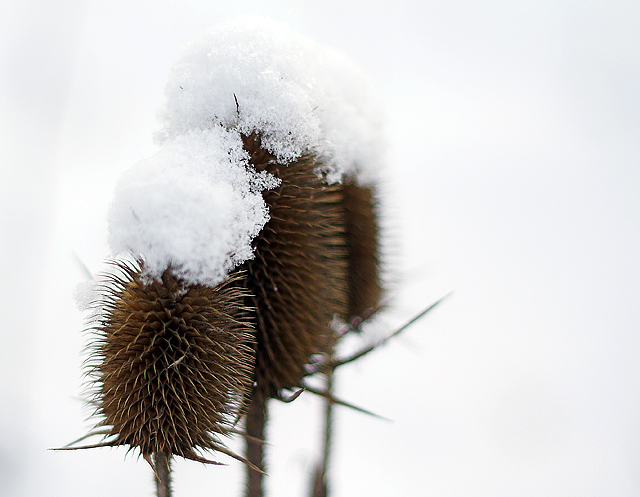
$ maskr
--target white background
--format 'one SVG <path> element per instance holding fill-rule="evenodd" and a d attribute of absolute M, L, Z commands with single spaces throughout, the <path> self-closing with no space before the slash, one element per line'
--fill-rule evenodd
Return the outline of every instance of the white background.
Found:
<path fill-rule="evenodd" d="M 4 496 L 61 496 L 154 495 L 152 475 L 147 463 L 122 448 L 60 453 L 45 450 L 83 436 L 91 425 L 82 402 L 83 321 L 71 295 L 84 276 L 75 256 L 95 272 L 107 254 L 105 216 L 118 173 L 156 150 L 152 137 L 168 71 L 192 36 L 241 13 L 283 20 L 315 40 L 345 52 L 368 76 L 386 112 L 389 157 L 384 188 L 394 306 L 377 328 L 389 330 L 452 289 L 455 293 L 443 305 L 388 346 L 338 374 L 338 395 L 394 420 L 391 424 L 341 409 L 338 413 L 332 475 L 333 496 L 634 496 L 640 494 L 640 222 L 640 3 L 628 1 L 322 1 L 182 1 L 178 2 L 4 1 L 0 8 L 0 494 Z M 293 404 L 272 406 L 269 488 L 272 496 L 305 496 L 318 449 L 318 401 L 305 394 Z M 175 495 L 241 495 L 243 467 L 222 457 L 228 467 L 208 467 L 188 461 L 175 463 Z"/>

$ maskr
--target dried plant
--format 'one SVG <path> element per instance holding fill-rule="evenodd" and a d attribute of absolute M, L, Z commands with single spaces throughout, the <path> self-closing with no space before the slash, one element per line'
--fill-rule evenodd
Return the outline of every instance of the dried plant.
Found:
<path fill-rule="evenodd" d="M 364 76 L 343 57 L 301 37 L 284 26 L 261 19 L 257 22 L 240 22 L 208 31 L 189 45 L 168 80 L 161 130 L 155 135 L 161 150 L 120 177 L 111 211 L 109 244 L 115 254 L 129 251 L 138 263 L 117 262 L 119 271 L 103 287 L 89 370 L 95 389 L 93 403 L 102 419 L 90 434 L 106 437 L 90 447 L 123 445 L 140 452 L 157 473 L 160 495 L 170 494 L 170 461 L 175 455 L 207 463 L 206 451 L 225 453 L 248 464 L 248 496 L 262 496 L 264 430 L 269 399 L 294 400 L 307 385 L 308 374 L 330 374 L 337 339 L 331 322 L 362 315 L 378 304 L 381 296 L 375 178 L 383 156 L 378 108 L 372 104 Z M 243 434 L 248 444 L 246 458 L 231 452 L 224 442 L 226 435 Z M 338 404 L 329 389 L 315 392 Z M 244 433 L 235 424 L 246 414 Z"/>
<path fill-rule="evenodd" d="M 329 364 L 337 337 L 330 324 L 335 317 L 343 320 L 376 304 L 380 295 L 377 230 L 373 188 L 356 186 L 355 182 L 328 185 L 317 171 L 323 165 L 310 154 L 284 166 L 262 147 L 259 134 L 243 135 L 244 145 L 257 172 L 266 171 L 281 180 L 280 186 L 263 193 L 271 218 L 253 242 L 255 257 L 241 265 L 216 287 L 189 284 L 174 275 L 169 266 L 159 281 L 143 276 L 144 263 L 114 262 L 116 270 L 102 286 L 88 371 L 95 387 L 92 401 L 101 420 L 90 435 L 104 435 L 102 442 L 77 448 L 124 445 L 139 451 L 155 470 L 159 483 L 158 494 L 169 495 L 170 459 L 174 456 L 215 464 L 200 453 L 204 451 L 221 452 L 247 463 L 248 496 L 262 495 L 262 479 L 265 466 L 262 451 L 269 398 L 287 400 L 284 392 L 309 388 L 304 381 L 320 356 L 322 364 Z M 235 422 L 246 413 L 247 457 L 238 456 L 226 447 L 223 437 L 236 432 Z"/>

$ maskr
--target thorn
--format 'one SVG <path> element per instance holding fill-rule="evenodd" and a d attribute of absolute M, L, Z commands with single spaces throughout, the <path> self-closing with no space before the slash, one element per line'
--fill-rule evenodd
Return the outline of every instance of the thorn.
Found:
<path fill-rule="evenodd" d="M 148 454 L 143 454 L 143 458 L 148 462 L 152 469 L 158 481 L 161 481 L 161 479 L 157 472 L 154 464 L 153 463 L 151 456 Z"/>
<path fill-rule="evenodd" d="M 236 434 L 243 437 L 247 440 L 263 445 L 272 445 L 267 442 L 266 441 L 259 438 L 248 435 L 246 432 L 240 430 L 232 429 L 226 429 L 231 433 Z"/>
<path fill-rule="evenodd" d="M 58 448 L 51 448 L 47 450 L 50 450 L 58 451 L 69 450 L 79 450 L 95 448 L 102 447 L 113 447 L 117 445 L 113 442 L 102 442 L 104 443 L 99 443 L 90 445 L 75 447 L 71 447 L 67 446 Z"/>
<path fill-rule="evenodd" d="M 106 430 L 95 431 L 91 432 L 84 436 L 79 438 L 80 439 L 75 440 L 64 446 L 64 448 L 72 448 L 72 446 L 86 439 L 96 435 L 108 435 L 112 434 L 110 429 L 106 429 Z"/>
<path fill-rule="evenodd" d="M 392 420 L 367 410 L 341 400 L 334 397 L 327 391 L 317 390 L 306 385 L 306 389 L 310 392 L 325 398 L 329 400 L 331 403 L 343 406 L 368 415 L 385 421 L 392 422 Z"/>
<path fill-rule="evenodd" d="M 391 339 L 398 335 L 409 327 L 423 317 L 450 296 L 454 292 L 450 292 L 412 318 L 393 333 L 376 343 L 363 349 L 356 353 L 343 359 L 335 359 L 330 365 L 334 370 L 338 367 L 356 360 L 383 345 Z"/>
<path fill-rule="evenodd" d="M 290 403 L 297 399 L 305 390 L 305 387 L 303 387 L 298 390 L 288 397 L 285 397 L 281 394 L 274 398 L 285 403 Z"/>

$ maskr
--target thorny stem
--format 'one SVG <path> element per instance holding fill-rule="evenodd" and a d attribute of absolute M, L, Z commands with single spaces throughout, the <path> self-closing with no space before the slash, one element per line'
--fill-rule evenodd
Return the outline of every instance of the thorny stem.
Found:
<path fill-rule="evenodd" d="M 159 452 L 155 454 L 155 462 L 157 497 L 171 497 L 171 486 L 170 463 L 170 455 L 165 452 Z"/>
<path fill-rule="evenodd" d="M 267 416 L 267 406 L 265 401 L 260 394 L 255 389 L 246 417 L 246 432 L 248 436 L 246 439 L 246 457 L 249 462 L 264 471 L 263 450 L 263 444 L 265 427 Z M 263 497 L 263 474 L 247 466 L 247 482 L 246 497 Z"/>
<path fill-rule="evenodd" d="M 326 391 L 322 393 L 307 387 L 309 391 L 323 395 L 325 399 L 325 418 L 322 462 L 318 467 L 312 484 L 311 497 L 328 497 L 328 467 L 330 458 L 333 412 L 333 403 L 342 403 L 333 398 L 335 371 L 337 367 L 353 362 L 386 343 L 388 341 L 397 336 L 410 326 L 423 317 L 449 296 L 449 293 L 421 312 L 387 337 L 375 344 L 365 348 L 344 359 L 337 359 L 331 354 L 325 371 L 326 381 Z M 382 308 L 385 304 L 380 304 L 366 315 L 353 321 L 345 332 L 339 333 L 337 337 L 339 340 L 347 331 L 358 330 L 359 326 Z M 373 414 L 353 406 L 348 406 L 371 414 Z"/>

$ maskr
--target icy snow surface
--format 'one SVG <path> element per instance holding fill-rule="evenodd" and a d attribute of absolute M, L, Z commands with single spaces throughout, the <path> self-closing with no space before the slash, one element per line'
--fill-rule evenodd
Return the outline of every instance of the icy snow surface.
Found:
<path fill-rule="evenodd" d="M 270 218 L 261 191 L 278 186 L 279 180 L 250 168 L 240 134 L 261 133 L 263 145 L 285 165 L 308 151 L 322 159 L 324 176 L 329 183 L 340 181 L 344 175 L 356 176 L 360 182 L 372 182 L 382 156 L 377 110 L 370 103 L 366 81 L 342 56 L 306 40 L 282 25 L 260 22 L 229 25 L 208 32 L 187 46 L 183 57 L 173 69 L 166 90 L 166 103 L 161 113 L 161 129 L 155 136 L 161 149 L 150 158 L 137 164 L 119 179 L 109 217 L 109 242 L 114 254 L 125 252 L 144 258 L 146 275 L 156 278 L 170 265 L 176 273 L 190 282 L 214 285 L 223 280 L 230 270 L 253 256 L 251 242 Z"/>

